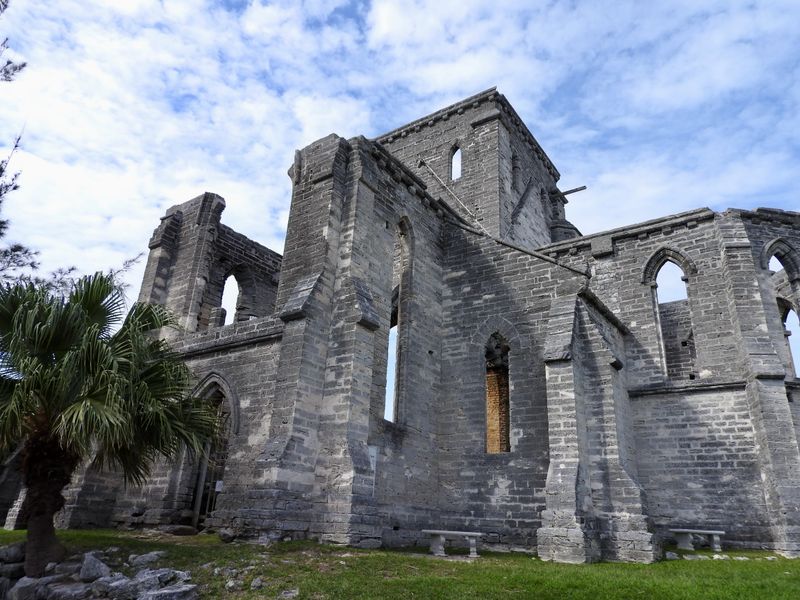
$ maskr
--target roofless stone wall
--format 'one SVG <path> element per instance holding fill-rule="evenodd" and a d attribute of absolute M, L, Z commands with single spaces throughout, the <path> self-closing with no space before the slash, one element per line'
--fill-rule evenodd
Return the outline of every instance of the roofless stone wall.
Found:
<path fill-rule="evenodd" d="M 787 311 L 800 308 L 800 214 L 771 210 L 713 212 L 701 209 L 583 237 L 565 219 L 557 171 L 506 99 L 491 89 L 373 140 L 327 136 L 297 152 L 289 172 L 294 188 L 283 258 L 219 223 L 225 201 L 211 193 L 169 209 L 153 236 L 140 300 L 164 304 L 180 316 L 184 329 L 172 338 L 197 375 L 196 393 L 218 406 L 230 432 L 217 464 L 191 457 L 158 466 L 146 487 L 123 490 L 114 476 L 85 470 L 75 480 L 63 522 L 75 525 L 188 523 L 207 528 L 227 527 L 251 538 L 308 538 L 363 546 L 423 544 L 422 528 L 481 531 L 490 546 L 536 550 L 542 558 L 566 562 L 655 560 L 672 527 L 724 529 L 727 545 L 773 548 L 789 557 L 800 554 L 800 471 L 798 389 L 784 326 Z M 683 270 L 687 300 L 659 304 L 657 277 L 667 261 Z M 232 274 L 241 286 L 234 323 L 224 326 L 219 306 L 225 279 Z M 774 256 L 784 267 L 776 273 L 769 265 Z M 461 176 L 452 157 L 460 151 Z"/>

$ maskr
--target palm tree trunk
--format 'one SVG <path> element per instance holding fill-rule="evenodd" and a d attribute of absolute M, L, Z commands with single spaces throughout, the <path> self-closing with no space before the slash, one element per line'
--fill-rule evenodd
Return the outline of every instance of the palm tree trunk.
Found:
<path fill-rule="evenodd" d="M 26 442 L 22 468 L 27 490 L 26 501 L 29 512 L 28 516 L 25 572 L 28 577 L 41 577 L 44 573 L 46 565 L 51 562 L 60 562 L 65 557 L 65 549 L 56 536 L 53 519 L 55 514 L 64 506 L 64 499 L 61 492 L 69 483 L 78 463 L 77 459 L 64 451 L 50 433 L 37 431 L 32 433 Z"/>
<path fill-rule="evenodd" d="M 28 521 L 27 539 L 25 561 L 25 574 L 29 577 L 40 577 L 44 575 L 46 565 L 51 562 L 61 562 L 66 554 L 66 550 L 56 536 L 53 521 L 54 511 L 44 511 L 31 515 Z"/>

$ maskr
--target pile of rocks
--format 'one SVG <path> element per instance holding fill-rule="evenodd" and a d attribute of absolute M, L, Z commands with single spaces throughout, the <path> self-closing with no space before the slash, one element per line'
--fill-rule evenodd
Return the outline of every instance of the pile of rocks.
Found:
<path fill-rule="evenodd" d="M 0 548 L 0 599 L 15 600 L 80 600 L 97 599 L 130 600 L 195 600 L 199 598 L 196 585 L 190 583 L 190 573 L 167 568 L 150 568 L 154 563 L 164 556 L 164 552 L 153 552 L 142 555 L 131 555 L 124 565 L 138 569 L 132 577 L 127 577 L 121 573 L 113 571 L 107 563 L 121 563 L 113 555 L 119 551 L 115 548 L 110 548 L 104 552 L 91 552 L 70 557 L 66 562 L 48 564 L 44 578 L 30 578 L 24 576 L 25 544 L 19 543 Z"/>

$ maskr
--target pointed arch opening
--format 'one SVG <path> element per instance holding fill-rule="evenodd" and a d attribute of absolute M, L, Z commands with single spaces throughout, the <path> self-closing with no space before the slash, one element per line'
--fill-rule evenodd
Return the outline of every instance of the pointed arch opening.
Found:
<path fill-rule="evenodd" d="M 486 452 L 492 454 L 510 452 L 510 418 L 509 343 L 503 336 L 495 331 L 486 343 L 485 352 L 486 410 Z"/>
<path fill-rule="evenodd" d="M 450 177 L 452 181 L 456 181 L 460 179 L 462 175 L 462 149 L 456 144 L 451 151 L 450 164 Z"/>
<path fill-rule="evenodd" d="M 387 421 L 397 422 L 400 414 L 401 404 L 405 389 L 405 376 L 408 348 L 410 341 L 410 321 L 409 317 L 413 267 L 413 234 L 409 220 L 404 217 L 397 224 L 392 252 L 392 270 L 390 311 L 387 352 L 383 418 Z"/>
<path fill-rule="evenodd" d="M 386 421 L 395 422 L 397 415 L 396 409 L 398 392 L 397 370 L 400 351 L 398 341 L 398 329 L 399 305 L 398 301 L 399 293 L 399 287 L 396 287 L 393 293 L 388 342 L 388 348 L 384 410 L 384 418 Z"/>
<path fill-rule="evenodd" d="M 221 304 L 221 309 L 225 312 L 220 316 L 221 325 L 230 325 L 236 320 L 237 304 L 240 294 L 240 286 L 235 276 L 231 273 L 224 282 Z"/>
<path fill-rule="evenodd" d="M 773 333 L 773 339 L 789 379 L 797 379 L 800 375 L 800 324 L 798 320 L 798 306 L 800 306 L 800 254 L 785 240 L 779 238 L 765 245 L 761 258 L 766 280 L 766 296 L 773 299 L 772 308 L 767 310 L 767 321 Z M 771 303 L 767 299 L 767 307 Z"/>
<path fill-rule="evenodd" d="M 659 304 L 671 302 L 687 300 L 688 294 L 685 275 L 682 269 L 672 261 L 668 260 L 662 266 L 656 275 L 657 293 Z"/>
<path fill-rule="evenodd" d="M 669 248 L 662 248 L 653 255 L 646 265 L 643 274 L 643 283 L 651 285 L 654 316 L 658 337 L 662 372 L 669 380 L 694 380 L 696 376 L 696 356 L 695 333 L 692 317 L 690 297 L 688 284 L 690 275 L 696 274 L 697 270 L 693 262 L 677 250 Z"/>
<path fill-rule="evenodd" d="M 656 284 L 653 288 L 657 306 L 667 378 L 678 380 L 695 378 L 694 369 L 696 354 L 693 329 L 685 275 L 682 269 L 669 259 L 662 266 L 656 276 Z"/>
<path fill-rule="evenodd" d="M 777 238 L 766 244 L 762 250 L 761 257 L 761 265 L 763 269 L 776 273 L 784 270 L 787 281 L 793 284 L 800 284 L 800 251 L 796 250 L 790 243 L 781 238 Z"/>
<path fill-rule="evenodd" d="M 230 435 L 238 433 L 239 425 L 238 404 L 225 381 L 215 374 L 206 377 L 198 387 L 198 395 L 215 408 L 219 421 L 218 435 L 206 442 L 203 455 L 199 457 L 192 500 L 192 525 L 198 529 L 204 529 L 206 520 L 216 508 L 218 498 L 224 490 L 224 474 L 228 453 Z"/>
<path fill-rule="evenodd" d="M 218 327 L 248 320 L 268 314 L 274 307 L 274 291 L 271 279 L 260 277 L 251 266 L 244 264 L 233 265 L 229 262 L 223 260 L 215 269 L 206 287 L 198 318 L 198 330 Z"/>
<path fill-rule="evenodd" d="M 791 378 L 797 379 L 800 374 L 800 319 L 797 312 L 788 300 L 779 297 L 777 302 L 783 326 L 783 332 L 786 354 L 785 360 L 787 371 L 787 376 Z"/>

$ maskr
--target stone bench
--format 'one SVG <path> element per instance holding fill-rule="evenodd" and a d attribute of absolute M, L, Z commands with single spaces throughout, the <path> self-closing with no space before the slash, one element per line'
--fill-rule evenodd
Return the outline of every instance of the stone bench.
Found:
<path fill-rule="evenodd" d="M 422 533 L 429 534 L 431 538 L 430 550 L 433 555 L 438 556 L 447 556 L 444 549 L 446 538 L 454 539 L 463 538 L 468 540 L 470 552 L 469 556 L 473 558 L 478 557 L 477 548 L 477 540 L 484 534 L 476 532 L 444 531 L 445 530 L 422 530 Z"/>
<path fill-rule="evenodd" d="M 724 531 L 710 530 L 706 530 L 684 529 L 677 528 L 668 530 L 674 534 L 678 543 L 678 548 L 682 550 L 694 550 L 694 546 L 692 540 L 692 535 L 700 535 L 704 536 L 709 540 L 711 547 L 714 552 L 719 552 L 722 550 L 720 541 L 720 537 L 725 533 Z"/>

